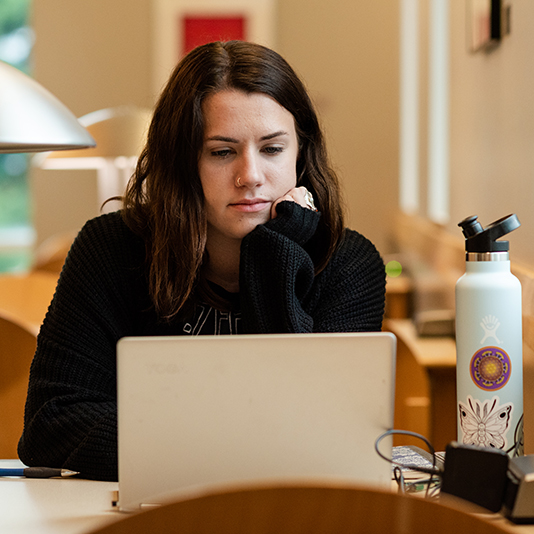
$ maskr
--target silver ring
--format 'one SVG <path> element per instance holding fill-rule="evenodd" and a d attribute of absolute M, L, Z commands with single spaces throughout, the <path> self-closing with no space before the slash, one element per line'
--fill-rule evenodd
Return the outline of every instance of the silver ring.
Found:
<path fill-rule="evenodd" d="M 306 204 L 306 208 L 313 210 L 313 211 L 317 211 L 317 209 L 315 205 L 313 196 L 311 192 L 307 190 L 306 191 L 304 199 Z"/>
<path fill-rule="evenodd" d="M 236 183 L 237 187 L 241 187 L 241 181 L 240 183 L 241 178 L 239 177 L 238 176 Z"/>

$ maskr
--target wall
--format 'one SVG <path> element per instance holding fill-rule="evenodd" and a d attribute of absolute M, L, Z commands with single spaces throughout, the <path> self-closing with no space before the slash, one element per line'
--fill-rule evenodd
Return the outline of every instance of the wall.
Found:
<path fill-rule="evenodd" d="M 152 106 L 154 97 L 150 89 L 150 6 L 148 0 L 93 0 L 89 2 L 61 0 L 32 0 L 32 23 L 36 36 L 33 54 L 33 70 L 35 78 L 67 105 L 77 117 L 99 109 L 128 104 L 140 106 Z M 33 211 L 33 220 L 37 234 L 37 245 L 55 234 L 79 229 L 85 221 L 99 214 L 96 185 L 96 171 L 57 171 L 33 169 L 31 175 Z"/>
<path fill-rule="evenodd" d="M 512 260 L 534 266 L 534 250 L 531 237 L 534 231 L 534 211 L 531 204 L 534 199 L 534 73 L 531 56 L 534 49 L 534 33 L 531 28 L 534 21 L 534 2 L 530 0 L 509 0 L 511 7 L 511 33 L 494 51 L 472 54 L 467 47 L 467 14 L 464 2 L 450 1 L 451 29 L 451 120 L 450 124 L 451 200 L 451 219 L 448 225 L 449 231 L 460 234 L 456 224 L 469 215 L 478 214 L 483 226 L 510 213 L 516 213 L 522 223 L 522 227 L 510 234 Z"/>
<path fill-rule="evenodd" d="M 279 3 L 279 50 L 296 68 L 306 81 L 316 102 L 326 130 L 334 164 L 343 179 L 349 213 L 349 224 L 371 238 L 382 252 L 387 252 L 389 234 L 397 204 L 398 190 L 398 154 L 399 106 L 398 71 L 399 13 L 397 3 L 390 0 L 375 0 L 371 2 L 308 0 L 286 0 Z"/>
<path fill-rule="evenodd" d="M 349 210 L 349 224 L 371 238 L 382 251 L 387 251 L 389 230 L 397 202 L 398 144 L 398 3 L 387 0 L 368 2 L 308 0 L 284 0 L 278 2 L 278 50 L 285 56 L 304 79 L 319 108 L 325 127 L 334 165 L 342 178 Z M 35 77 L 61 99 L 78 116 L 101 108 L 125 104 L 151 106 L 155 98 L 151 91 L 151 0 L 34 0 L 33 23 L 37 38 L 34 51 Z M 52 233 L 81 226 L 86 219 L 96 213 L 95 176 L 82 176 L 72 171 L 38 171 L 34 172 L 35 221 L 39 242 Z"/>
<path fill-rule="evenodd" d="M 148 0 L 92 0 L 88 2 L 77 0 L 33 0 L 32 21 L 36 36 L 33 54 L 34 72 L 35 78 L 69 106 L 75 115 L 80 116 L 98 109 L 126 104 L 150 106 L 153 101 L 150 91 L 150 4 Z"/>

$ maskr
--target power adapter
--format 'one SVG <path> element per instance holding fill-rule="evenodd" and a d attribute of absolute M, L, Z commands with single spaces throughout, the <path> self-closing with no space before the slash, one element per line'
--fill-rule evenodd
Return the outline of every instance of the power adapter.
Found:
<path fill-rule="evenodd" d="M 502 450 L 485 448 L 451 442 L 446 447 L 444 470 L 442 477 L 441 492 L 456 496 L 480 506 L 492 512 L 499 512 L 502 506 L 508 481 L 507 474 L 509 459 L 508 455 Z"/>
<path fill-rule="evenodd" d="M 509 465 L 508 476 L 509 480 L 504 502 L 504 514 L 507 518 L 516 523 L 534 523 L 534 455 L 528 455 L 522 457 L 512 458 Z"/>

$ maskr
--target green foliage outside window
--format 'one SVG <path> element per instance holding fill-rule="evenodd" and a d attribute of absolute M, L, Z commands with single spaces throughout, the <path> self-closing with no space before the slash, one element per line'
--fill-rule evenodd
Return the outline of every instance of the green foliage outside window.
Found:
<path fill-rule="evenodd" d="M 23 154 L 0 154 L 0 271 L 16 270 L 24 268 L 30 261 L 30 248 L 27 237 L 31 235 L 31 213 L 27 178 L 28 156 Z M 29 16 L 31 0 L 0 0 L 0 60 L 10 64 L 26 73 L 30 72 L 30 54 L 33 41 L 33 35 L 29 25 Z"/>
<path fill-rule="evenodd" d="M 29 16 L 30 0 L 0 0 L 0 35 L 6 35 L 22 27 L 27 26 Z"/>

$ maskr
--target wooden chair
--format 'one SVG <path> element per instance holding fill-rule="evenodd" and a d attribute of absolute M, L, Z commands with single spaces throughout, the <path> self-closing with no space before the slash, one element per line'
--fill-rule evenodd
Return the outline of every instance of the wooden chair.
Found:
<path fill-rule="evenodd" d="M 76 232 L 66 232 L 52 236 L 44 241 L 36 250 L 34 260 L 32 267 L 32 271 L 43 271 L 53 273 L 57 276 L 60 274 L 67 255 L 76 236 Z"/>
<path fill-rule="evenodd" d="M 30 365 L 35 353 L 38 332 L 54 293 L 57 282 L 57 274 L 42 272 L 34 272 L 22 275 L 0 275 L 0 458 L 9 459 L 18 457 L 16 448 L 23 429 L 23 420 L 24 408 L 27 391 Z"/>
<path fill-rule="evenodd" d="M 40 328 L 55 291 L 59 275 L 48 272 L 41 272 L 37 271 L 19 275 L 5 274 L 0 276 L 0 313 L 8 314 L 8 317 L 24 324 L 26 328 L 31 330 L 36 336 Z"/>
<path fill-rule="evenodd" d="M 395 395 L 394 425 L 395 429 L 412 431 L 431 439 L 430 400 L 430 385 L 426 372 L 418 363 L 412 352 L 398 333 L 394 332 L 397 336 L 397 349 Z M 415 445 L 419 447 L 426 448 L 421 440 L 403 435 L 394 437 L 393 446 L 406 445 Z M 390 322 L 386 322 L 385 329 L 386 331 Z"/>
<path fill-rule="evenodd" d="M 456 370 L 455 366 L 456 354 L 454 339 L 449 337 L 419 337 L 412 321 L 405 319 L 386 319 L 384 323 L 384 330 L 394 333 L 397 338 L 397 356 L 394 428 L 417 432 L 428 438 L 437 451 L 445 450 L 446 445 L 457 438 L 456 403 Z M 413 444 L 421 447 L 421 442 L 412 438 L 402 436 L 394 438 L 394 445 Z"/>
<path fill-rule="evenodd" d="M 0 457 L 5 459 L 18 458 L 17 449 L 17 444 L 23 429 L 23 422 L 24 408 L 27 391 L 30 365 L 36 349 L 36 333 L 31 324 L 29 325 L 10 316 L 4 312 L 0 312 Z"/>
<path fill-rule="evenodd" d="M 192 497 L 128 516 L 92 531 L 92 534 L 164 534 L 168 533 L 193 534 L 341 534 L 353 533 L 380 534 L 404 534 L 430 532 L 437 534 L 464 532 L 472 534 L 494 534 L 507 532 L 497 524 L 487 521 L 460 509 L 442 505 L 423 499 L 375 490 L 341 487 L 289 486 L 247 488 Z"/>

